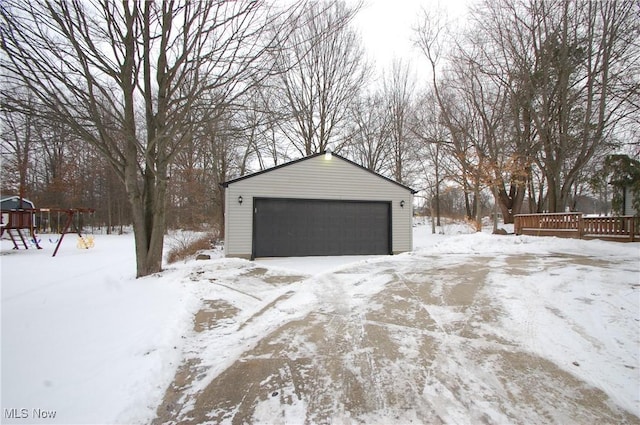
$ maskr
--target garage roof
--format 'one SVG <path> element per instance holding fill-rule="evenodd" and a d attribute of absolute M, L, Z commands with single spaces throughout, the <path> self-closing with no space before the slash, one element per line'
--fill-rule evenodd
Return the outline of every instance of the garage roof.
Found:
<path fill-rule="evenodd" d="M 220 184 L 225 188 L 234 183 L 282 168 L 308 160 L 325 154 L 325 152 L 312 155 L 267 169 L 254 173 L 245 175 Z M 341 156 L 331 152 L 332 157 L 339 159 L 368 172 L 378 177 L 401 187 L 414 194 L 418 192 L 417 191 L 396 181 L 379 174 Z"/>

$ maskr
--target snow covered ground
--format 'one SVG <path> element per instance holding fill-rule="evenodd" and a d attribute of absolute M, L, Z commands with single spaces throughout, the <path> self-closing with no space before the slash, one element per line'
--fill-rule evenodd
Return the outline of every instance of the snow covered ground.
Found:
<path fill-rule="evenodd" d="M 257 423 L 301 423 L 306 420 L 337 423 L 474 422 L 537 422 L 578 423 L 586 421 L 639 422 L 640 411 L 640 244 L 466 233 L 465 226 L 447 226 L 442 234 L 432 235 L 429 224 L 414 228 L 414 252 L 396 256 L 246 260 L 220 259 L 177 263 L 155 276 L 134 280 L 133 236 L 96 235 L 96 247 L 80 251 L 70 234 L 56 258 L 50 258 L 54 245 L 43 235 L 45 250 L 12 251 L 9 242 L 2 240 L 1 270 L 2 344 L 1 395 L 2 423 L 97 423 L 230 422 L 234 417 Z"/>

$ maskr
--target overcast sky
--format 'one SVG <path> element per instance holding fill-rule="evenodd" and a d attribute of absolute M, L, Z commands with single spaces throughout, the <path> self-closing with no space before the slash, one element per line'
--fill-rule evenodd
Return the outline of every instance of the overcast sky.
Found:
<path fill-rule="evenodd" d="M 420 67 L 426 65 L 418 50 L 413 47 L 413 29 L 416 25 L 423 8 L 428 9 L 445 8 L 450 18 L 463 20 L 468 0 L 448 0 L 444 2 L 439 2 L 435 0 L 403 0 L 399 1 L 385 0 L 365 0 L 364 6 L 355 19 L 354 25 L 360 32 L 368 55 L 375 60 L 378 73 L 390 68 L 394 58 L 400 58 L 404 61 L 411 61 L 416 73 L 420 74 Z"/>

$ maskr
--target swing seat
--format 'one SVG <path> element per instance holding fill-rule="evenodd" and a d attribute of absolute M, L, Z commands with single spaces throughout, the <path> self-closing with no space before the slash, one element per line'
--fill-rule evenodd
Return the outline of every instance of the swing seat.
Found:
<path fill-rule="evenodd" d="M 94 237 L 90 235 L 91 236 L 80 236 L 78 239 L 77 247 L 80 249 L 86 249 L 93 248 L 95 244 L 94 239 Z"/>

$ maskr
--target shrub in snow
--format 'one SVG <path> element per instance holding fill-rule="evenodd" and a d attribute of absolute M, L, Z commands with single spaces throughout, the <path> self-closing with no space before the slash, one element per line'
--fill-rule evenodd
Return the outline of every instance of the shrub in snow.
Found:
<path fill-rule="evenodd" d="M 219 239 L 217 232 L 204 233 L 180 231 L 174 233 L 168 237 L 170 247 L 168 251 L 166 260 L 169 264 L 186 259 L 196 254 L 200 251 L 209 250 L 215 247 L 216 244 Z"/>

